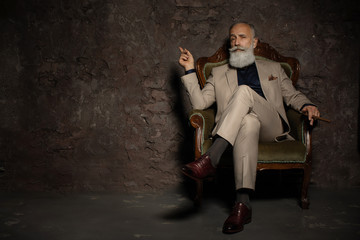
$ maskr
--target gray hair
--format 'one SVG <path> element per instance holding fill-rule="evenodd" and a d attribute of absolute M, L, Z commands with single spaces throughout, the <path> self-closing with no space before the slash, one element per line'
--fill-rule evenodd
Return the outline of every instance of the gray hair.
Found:
<path fill-rule="evenodd" d="M 229 33 L 233 27 L 238 24 L 245 24 L 249 26 L 251 31 L 252 37 L 253 38 L 257 37 L 256 36 L 256 33 L 254 25 L 250 23 L 246 22 L 239 22 L 232 24 L 229 29 Z"/>

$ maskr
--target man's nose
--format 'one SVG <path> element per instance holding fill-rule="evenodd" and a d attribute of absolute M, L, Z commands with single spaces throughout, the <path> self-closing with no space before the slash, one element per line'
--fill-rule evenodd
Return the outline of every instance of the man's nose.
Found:
<path fill-rule="evenodd" d="M 235 43 L 236 46 L 239 46 L 240 44 L 240 39 L 238 38 L 236 38 Z"/>

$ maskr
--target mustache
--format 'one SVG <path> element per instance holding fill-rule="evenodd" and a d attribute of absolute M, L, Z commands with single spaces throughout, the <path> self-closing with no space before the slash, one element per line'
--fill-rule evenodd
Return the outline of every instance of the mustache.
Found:
<path fill-rule="evenodd" d="M 231 52 L 237 51 L 235 50 L 240 50 L 244 51 L 248 49 L 247 48 L 239 46 L 235 46 L 229 49 L 230 53 Z"/>

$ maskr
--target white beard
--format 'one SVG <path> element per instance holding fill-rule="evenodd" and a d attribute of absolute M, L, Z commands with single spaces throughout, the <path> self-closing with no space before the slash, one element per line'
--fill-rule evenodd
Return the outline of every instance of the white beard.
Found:
<path fill-rule="evenodd" d="M 248 48 L 236 47 L 229 49 L 230 54 L 229 63 L 232 67 L 238 68 L 242 68 L 250 65 L 255 62 L 255 58 L 253 44 L 250 44 L 252 45 Z M 237 48 L 244 50 L 245 51 L 236 51 Z"/>

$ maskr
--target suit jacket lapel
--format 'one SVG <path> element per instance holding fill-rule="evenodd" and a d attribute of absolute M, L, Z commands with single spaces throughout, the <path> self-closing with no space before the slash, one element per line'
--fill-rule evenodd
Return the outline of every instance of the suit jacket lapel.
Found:
<path fill-rule="evenodd" d="M 231 93 L 235 93 L 234 92 L 238 86 L 237 73 L 236 69 L 234 68 L 228 68 L 227 72 L 226 73 L 227 82 L 229 87 L 231 91 Z"/>
<path fill-rule="evenodd" d="M 268 73 L 265 68 L 261 62 L 255 61 L 255 62 L 259 77 L 262 90 L 267 100 L 268 98 L 268 87 L 269 89 L 268 82 L 269 84 L 268 77 Z"/>

